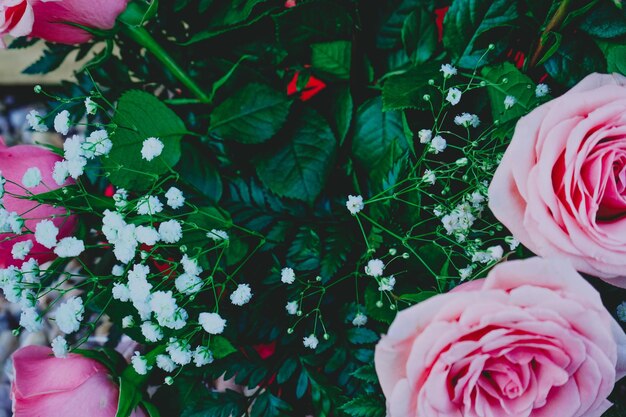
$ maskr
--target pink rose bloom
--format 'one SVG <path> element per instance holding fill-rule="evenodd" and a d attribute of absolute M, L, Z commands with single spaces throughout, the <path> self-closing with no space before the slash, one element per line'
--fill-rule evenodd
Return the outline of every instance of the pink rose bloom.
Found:
<path fill-rule="evenodd" d="M 12 387 L 13 417 L 115 417 L 117 410 L 119 388 L 113 381 L 106 368 L 96 361 L 77 354 L 69 354 L 67 358 L 55 358 L 50 348 L 39 346 L 27 346 L 16 351 L 13 356 L 15 376 Z M 137 408 L 130 417 L 147 417 L 143 410 Z"/>
<path fill-rule="evenodd" d="M 77 27 L 65 23 L 70 22 L 91 28 L 103 30 L 112 29 L 118 16 L 125 10 L 128 0 L 0 0 L 0 38 L 4 35 L 8 34 L 15 37 L 26 36 L 41 38 L 48 41 L 67 44 L 85 43 L 92 38 L 91 34 Z"/>
<path fill-rule="evenodd" d="M 598 293 L 568 263 L 538 258 L 522 261 L 509 261 L 495 267 L 485 279 L 469 282 L 446 294 L 441 294 L 400 312 L 375 349 L 375 365 L 383 391 L 387 399 L 389 417 L 598 417 L 612 405 L 606 399 L 617 380 L 626 374 L 626 336 L 604 307 Z"/>
<path fill-rule="evenodd" d="M 33 194 L 44 193 L 59 187 L 53 179 L 52 174 L 55 162 L 63 159 L 44 147 L 29 145 L 22 145 L 7 147 L 0 136 L 0 172 L 7 181 L 4 185 L 5 193 L 2 199 L 5 209 L 9 212 L 15 212 L 25 219 L 25 228 L 34 233 L 24 233 L 20 235 L 14 235 L 10 233 L 0 233 L 0 268 L 4 268 L 10 265 L 20 266 L 24 261 L 14 260 L 11 251 L 14 244 L 21 241 L 31 240 L 34 244 L 25 260 L 32 258 L 36 259 L 40 264 L 57 258 L 53 251 L 36 242 L 34 235 L 37 223 L 44 219 L 50 219 L 59 230 L 57 240 L 72 235 L 77 221 L 74 216 L 67 216 L 67 210 L 62 207 L 53 207 L 17 197 L 27 195 L 27 191 Z M 39 168 L 42 179 L 41 183 L 36 187 L 27 189 L 23 186 L 22 181 L 25 172 L 32 167 Z M 53 215 L 58 217 L 52 219 Z"/>
<path fill-rule="evenodd" d="M 521 243 L 538 255 L 545 257 L 556 256 L 568 259 L 577 270 L 597 276 L 612 284 L 626 288 L 626 78 L 620 75 L 591 74 L 564 95 L 537 108 L 518 122 L 513 138 L 496 172 L 489 190 L 489 206 L 495 215 Z"/>

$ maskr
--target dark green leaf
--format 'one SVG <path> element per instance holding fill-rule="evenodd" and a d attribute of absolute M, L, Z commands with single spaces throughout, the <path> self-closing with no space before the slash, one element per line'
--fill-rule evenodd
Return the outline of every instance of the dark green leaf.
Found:
<path fill-rule="evenodd" d="M 428 95 L 433 99 L 437 97 L 437 91 L 434 87 L 429 85 L 428 81 L 438 76 L 440 67 L 437 63 L 430 63 L 421 65 L 410 69 L 406 72 L 389 76 L 385 81 L 383 85 L 383 111 L 397 110 L 401 110 L 409 108 L 422 109 L 429 109 L 430 105 L 428 101 L 424 100 L 424 95 Z"/>
<path fill-rule="evenodd" d="M 350 375 L 360 380 L 373 384 L 378 384 L 378 378 L 374 367 L 372 364 L 368 364 L 361 367 L 352 372 Z"/>
<path fill-rule="evenodd" d="M 382 25 L 376 38 L 376 47 L 383 49 L 393 49 L 401 45 L 401 41 L 403 27 L 408 16 L 420 6 L 428 4 L 429 2 L 422 0 L 401 0 L 385 18 L 384 23 Z"/>
<path fill-rule="evenodd" d="M 444 21 L 443 41 L 446 48 L 457 62 L 458 67 L 474 69 L 487 49 L 488 43 L 494 43 L 495 39 L 502 38 L 501 34 L 498 38 L 494 36 L 484 37 L 486 33 L 498 28 L 508 29 L 518 17 L 517 4 L 516 0 L 455 0 L 446 14 Z M 482 37 L 488 38 L 488 41 L 479 42 Z M 488 62 L 483 60 L 483 64 Z"/>
<path fill-rule="evenodd" d="M 341 406 L 340 409 L 352 417 L 384 417 L 386 414 L 384 398 L 369 395 L 362 397 L 358 397 L 349 401 Z"/>
<path fill-rule="evenodd" d="M 365 293 L 365 304 L 367 311 L 367 316 L 384 323 L 390 324 L 396 316 L 396 310 L 392 310 L 388 298 L 383 296 L 381 292 L 378 289 L 378 285 L 374 282 L 367 286 Z M 376 304 L 380 301 L 382 303 L 380 307 Z"/>
<path fill-rule="evenodd" d="M 318 269 L 320 264 L 320 239 L 317 233 L 311 228 L 307 226 L 300 229 L 289 249 L 287 255 L 287 261 L 295 270 L 310 271 Z"/>
<path fill-rule="evenodd" d="M 25 74 L 45 74 L 51 72 L 61 66 L 67 56 L 74 48 L 66 45 L 54 45 L 44 50 L 42 56 L 35 62 L 22 71 Z"/>
<path fill-rule="evenodd" d="M 231 417 L 244 415 L 247 408 L 247 403 L 244 397 L 237 393 L 229 390 L 224 393 L 208 392 L 204 395 L 199 395 L 200 387 L 197 387 L 197 391 L 191 392 L 187 400 L 183 402 L 183 410 L 180 417 Z"/>
<path fill-rule="evenodd" d="M 626 75 L 626 45 L 615 44 L 608 48 L 606 54 L 607 66 L 607 70 L 609 73 L 616 72 L 621 74 Z"/>
<path fill-rule="evenodd" d="M 545 64 L 545 68 L 549 75 L 558 82 L 568 87 L 572 87 L 590 73 L 597 72 L 606 72 L 606 59 L 597 45 L 587 36 L 583 34 L 579 34 L 576 38 L 563 43 L 561 47 Z"/>
<path fill-rule="evenodd" d="M 277 91 L 266 85 L 253 83 L 247 86 L 230 97 L 213 110 L 210 117 L 211 133 L 222 138 L 248 144 L 255 144 L 265 142 L 277 133 L 285 122 L 292 102 L 285 93 Z"/>
<path fill-rule="evenodd" d="M 212 336 L 209 346 L 212 352 L 215 359 L 220 359 L 224 358 L 233 353 L 237 351 L 231 343 L 225 338 L 221 336 Z"/>
<path fill-rule="evenodd" d="M 322 72 L 340 79 L 347 79 L 350 77 L 351 55 L 352 44 L 348 41 L 332 41 L 334 42 L 318 43 L 311 45 L 312 52 L 312 56 L 311 60 L 313 68 Z"/>
<path fill-rule="evenodd" d="M 419 303 L 428 299 L 429 298 L 434 296 L 438 294 L 437 292 L 431 291 L 421 291 L 421 292 L 414 294 L 404 294 L 400 296 L 400 299 L 408 301 L 415 303 Z"/>
<path fill-rule="evenodd" d="M 307 372 L 303 369 L 298 378 L 298 380 L 296 386 L 296 398 L 301 399 L 304 395 L 306 392 L 309 385 L 309 378 Z"/>
<path fill-rule="evenodd" d="M 616 7 L 608 1 L 601 1 L 596 8 L 586 14 L 579 27 L 587 33 L 598 38 L 609 39 L 620 37 L 626 34 L 626 15 Z"/>
<path fill-rule="evenodd" d="M 379 341 L 379 335 L 372 330 L 360 327 L 355 327 L 347 330 L 347 336 L 349 341 L 354 344 L 370 344 Z"/>
<path fill-rule="evenodd" d="M 250 414 L 251 417 L 292 417 L 292 407 L 287 403 L 266 390 L 260 394 L 252 405 L 252 408 Z"/>
<path fill-rule="evenodd" d="M 405 51 L 414 63 L 421 63 L 427 61 L 434 53 L 436 49 L 438 41 L 438 35 L 434 16 L 432 12 L 423 7 L 419 7 L 408 16 L 404 22 L 402 30 L 402 39 Z"/>
<path fill-rule="evenodd" d="M 507 62 L 494 67 L 486 67 L 482 69 L 482 74 L 489 82 L 487 90 L 490 98 L 493 118 L 501 123 L 517 120 L 528 113 L 538 104 L 538 100 L 535 94 L 535 83 L 512 64 Z M 511 96 L 515 98 L 516 102 L 513 106 L 507 109 L 504 103 L 506 96 Z"/>
<path fill-rule="evenodd" d="M 350 127 L 353 114 L 353 101 L 349 86 L 344 87 L 340 87 L 332 103 L 331 114 L 334 114 L 334 123 L 333 127 L 339 140 L 340 147 L 342 146 Z"/>
<path fill-rule="evenodd" d="M 119 381 L 120 388 L 117 411 L 115 417 L 129 417 L 141 400 L 141 395 L 137 386 L 132 381 L 120 376 Z"/>
<path fill-rule="evenodd" d="M 161 415 L 157 407 L 151 403 L 150 402 L 142 401 L 141 404 L 142 408 L 146 410 L 148 417 L 161 417 Z"/>
<path fill-rule="evenodd" d="M 298 365 L 298 361 L 294 358 L 290 357 L 283 363 L 278 372 L 276 377 L 279 384 L 283 384 L 290 379 L 293 375 Z"/>
<path fill-rule="evenodd" d="M 326 121 L 319 114 L 307 108 L 300 126 L 289 141 L 271 155 L 256 160 L 256 170 L 259 177 L 268 188 L 279 196 L 302 200 L 312 203 L 322 190 L 331 169 L 334 165 L 337 144 L 334 136 Z"/>
<path fill-rule="evenodd" d="M 180 141 L 186 130 L 184 123 L 174 112 L 152 95 L 141 91 L 131 90 L 124 94 L 119 100 L 113 121 L 117 128 L 110 138 L 114 144 L 108 157 L 103 159 L 103 165 L 112 183 L 117 186 L 136 191 L 142 191 L 151 187 L 159 175 L 163 174 L 175 166 L 181 156 Z M 150 161 L 141 158 L 141 151 L 144 141 L 152 136 L 160 139 L 164 146 L 161 155 Z"/>
<path fill-rule="evenodd" d="M 198 144 L 183 143 L 183 156 L 180 163 L 175 167 L 183 180 L 192 186 L 200 193 L 208 198 L 211 203 L 217 203 L 220 199 L 222 195 L 222 181 L 219 173 L 207 156 L 206 154 L 207 150 Z"/>
<path fill-rule="evenodd" d="M 333 233 L 325 237 L 323 241 L 324 252 L 320 262 L 320 275 L 324 282 L 332 278 L 335 274 L 344 264 L 353 248 L 354 243 L 349 234 L 347 234 L 342 230 L 338 230 Z"/>

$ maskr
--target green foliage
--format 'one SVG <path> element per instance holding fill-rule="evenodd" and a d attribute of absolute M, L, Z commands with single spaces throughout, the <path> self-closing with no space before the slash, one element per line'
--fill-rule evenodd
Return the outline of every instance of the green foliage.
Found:
<path fill-rule="evenodd" d="M 484 67 L 481 74 L 489 81 L 488 90 L 493 118 L 503 124 L 512 121 L 516 121 L 535 107 L 539 101 L 535 94 L 535 83 L 526 75 L 521 72 L 511 63 L 504 63 L 494 67 Z M 516 102 L 512 107 L 507 109 L 504 103 L 506 96 L 514 97 Z"/>
<path fill-rule="evenodd" d="M 166 172 L 176 165 L 181 155 L 180 142 L 182 137 L 186 132 L 186 127 L 182 121 L 174 112 L 152 95 L 141 91 L 131 90 L 126 93 L 120 98 L 112 121 L 116 127 L 114 132 L 110 132 L 110 136 L 113 146 L 109 156 L 103 160 L 104 169 L 109 175 L 110 181 L 116 186 L 136 191 L 142 191 L 150 188 L 158 177 Z M 144 141 L 152 136 L 160 139 L 164 146 L 161 155 L 150 161 L 141 158 L 141 150 Z"/>
<path fill-rule="evenodd" d="M 312 44 L 312 56 L 311 60 L 313 68 L 317 69 L 323 73 L 333 76 L 339 79 L 348 79 L 350 75 L 351 55 L 351 50 L 352 46 L 350 42 L 346 41 L 335 41 L 331 42 Z"/>
<path fill-rule="evenodd" d="M 427 95 L 434 100 L 437 96 L 436 89 L 428 84 L 429 80 L 434 78 L 438 75 L 440 66 L 437 62 L 431 64 L 419 65 L 410 69 L 405 72 L 391 75 L 384 81 L 383 90 L 383 111 L 402 110 L 411 108 L 424 110 L 430 108 L 430 103 L 423 97 Z"/>
<path fill-rule="evenodd" d="M 36 62 L 32 64 L 22 71 L 25 74 L 45 74 L 54 71 L 62 65 L 66 58 L 73 49 L 71 46 L 54 44 L 48 44 L 42 55 Z M 25 47 L 23 42 L 19 42 L 17 47 Z"/>
<path fill-rule="evenodd" d="M 281 93 L 266 85 L 253 83 L 242 89 L 215 108 L 211 115 L 210 121 L 211 125 L 210 130 L 211 134 L 228 140 L 232 140 L 247 144 L 253 144 L 265 142 L 276 134 L 285 122 L 292 102 L 285 94 Z"/>
<path fill-rule="evenodd" d="M 212 352 L 215 359 L 220 359 L 224 358 L 237 351 L 237 350 L 232 344 L 229 340 L 221 336 L 212 336 L 209 346 Z"/>
<path fill-rule="evenodd" d="M 270 190 L 279 196 L 297 199 L 312 203 L 323 189 L 335 159 L 337 145 L 335 137 L 327 122 L 318 114 L 309 109 L 302 117 L 302 123 L 293 134 L 292 138 L 271 154 L 259 157 L 256 162 L 256 170 L 259 177 Z"/>
<path fill-rule="evenodd" d="M 581 80 L 587 75 L 594 72 L 606 72 L 606 59 L 597 45 L 589 38 L 581 34 L 575 39 L 564 41 L 558 50 L 545 64 L 545 68 L 549 75 L 566 87 L 571 87 Z"/>
<path fill-rule="evenodd" d="M 384 402 L 384 399 L 379 397 L 366 396 L 362 397 L 358 397 L 351 400 L 341 406 L 341 410 L 353 417 L 384 417 L 386 414 Z"/>
<path fill-rule="evenodd" d="M 500 43 L 504 40 L 502 35 L 506 35 L 515 21 L 518 17 L 518 2 L 511 0 L 454 0 L 445 18 L 443 41 L 445 46 L 460 67 L 472 69 L 479 65 L 485 65 L 490 57 L 485 57 L 489 43 Z"/>
<path fill-rule="evenodd" d="M 402 40 L 406 54 L 413 62 L 417 64 L 425 62 L 433 56 L 437 47 L 438 36 L 436 27 L 432 12 L 424 7 L 419 7 L 407 16 L 403 24 L 402 31 Z"/>

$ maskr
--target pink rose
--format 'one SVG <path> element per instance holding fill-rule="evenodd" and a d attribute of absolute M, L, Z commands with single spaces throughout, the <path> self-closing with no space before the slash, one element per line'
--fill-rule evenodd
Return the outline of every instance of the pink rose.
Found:
<path fill-rule="evenodd" d="M 22 145 L 7 147 L 0 136 L 0 172 L 6 180 L 4 187 L 5 191 L 2 201 L 6 211 L 16 213 L 24 218 L 25 229 L 35 232 L 37 223 L 44 219 L 50 219 L 59 230 L 57 240 L 72 235 L 77 221 L 74 216 L 68 216 L 65 208 L 39 204 L 33 201 L 20 198 L 29 192 L 33 194 L 44 193 L 59 187 L 53 179 L 52 174 L 55 162 L 63 159 L 44 147 L 29 145 Z M 21 241 L 31 240 L 34 244 L 25 260 L 33 258 L 40 263 L 52 260 L 57 257 L 52 250 L 45 247 L 36 242 L 33 233 L 24 233 L 20 235 L 15 235 L 11 233 L 0 233 L 0 269 L 12 265 L 21 265 L 22 261 L 14 260 L 11 252 L 14 244 Z M 36 187 L 27 189 L 23 186 L 22 181 L 25 172 L 32 167 L 37 167 L 40 171 L 42 179 L 41 183 Z"/>
<path fill-rule="evenodd" d="M 626 336 L 604 307 L 598 293 L 568 263 L 538 258 L 521 261 L 509 261 L 495 267 L 485 279 L 463 284 L 450 293 L 439 295 L 400 312 L 375 349 L 375 366 L 387 402 L 389 417 L 599 417 L 611 405 L 606 399 L 617 380 L 626 374 Z"/>
<path fill-rule="evenodd" d="M 125 10 L 128 0 L 0 0 L 0 38 L 4 35 L 37 37 L 48 41 L 67 44 L 85 43 L 92 38 L 91 34 L 80 28 L 67 24 L 69 22 L 96 29 L 105 30 L 113 28 L 117 17 Z"/>
<path fill-rule="evenodd" d="M 577 270 L 600 277 L 617 286 L 626 287 L 626 78 L 620 75 L 591 74 L 562 96 L 537 108 L 518 122 L 513 138 L 496 172 L 489 190 L 489 206 L 495 215 L 521 243 L 540 256 L 556 256 L 568 259 Z"/>
<path fill-rule="evenodd" d="M 71 354 L 63 359 L 54 357 L 50 348 L 39 346 L 27 346 L 14 353 L 13 358 L 15 377 L 12 387 L 13 417 L 115 417 L 117 410 L 119 388 L 112 380 L 106 368 L 96 361 L 77 354 Z M 137 408 L 130 417 L 147 417 L 143 410 Z"/>

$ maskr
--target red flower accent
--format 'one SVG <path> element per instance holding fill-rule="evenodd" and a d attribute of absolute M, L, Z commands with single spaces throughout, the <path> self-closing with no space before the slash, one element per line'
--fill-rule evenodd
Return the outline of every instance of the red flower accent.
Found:
<path fill-rule="evenodd" d="M 253 345 L 252 348 L 258 353 L 260 357 L 264 360 L 270 357 L 275 353 L 276 347 L 276 343 L 275 341 L 267 344 L 261 344 Z"/>
<path fill-rule="evenodd" d="M 438 41 L 441 42 L 443 34 L 443 24 L 444 18 L 449 9 L 449 6 L 445 7 L 441 8 L 435 9 L 436 20 L 436 24 L 438 33 Z"/>
<path fill-rule="evenodd" d="M 112 198 L 115 193 L 115 189 L 112 184 L 109 184 L 106 188 L 104 192 L 104 196 L 107 197 Z"/>
<path fill-rule="evenodd" d="M 310 99 L 326 87 L 326 84 L 322 81 L 313 76 L 310 76 L 306 85 L 300 93 L 300 101 L 306 101 Z M 289 83 L 287 87 L 287 95 L 293 95 L 298 93 L 297 86 L 298 78 L 301 71 L 296 71 L 293 78 Z"/>
<path fill-rule="evenodd" d="M 291 8 L 296 6 L 296 0 L 287 0 L 284 5 L 285 8 Z"/>

